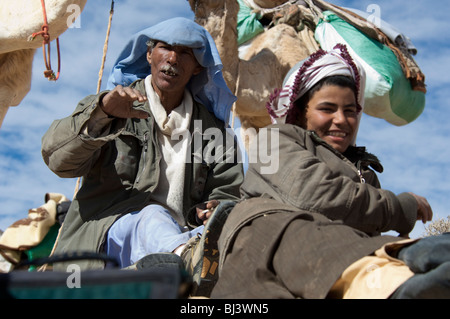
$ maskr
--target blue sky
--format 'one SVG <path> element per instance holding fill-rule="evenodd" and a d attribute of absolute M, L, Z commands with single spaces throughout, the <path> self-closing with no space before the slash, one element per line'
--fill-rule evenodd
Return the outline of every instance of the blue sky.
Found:
<path fill-rule="evenodd" d="M 376 4 L 380 9 L 381 18 L 399 29 L 411 39 L 419 51 L 415 59 L 426 76 L 428 91 L 425 111 L 417 120 L 406 126 L 396 127 L 381 119 L 363 116 L 357 143 L 366 147 L 380 158 L 386 171 L 379 175 L 382 186 L 396 193 L 411 191 L 427 198 L 433 208 L 435 219 L 449 216 L 450 198 L 449 168 L 450 150 L 448 139 L 450 135 L 448 103 L 450 99 L 448 89 L 450 82 L 450 24 L 446 15 L 447 1 L 397 0 L 363 1 L 333 0 L 334 4 L 366 11 L 370 5 Z M 19 106 L 10 109 L 0 130 L 0 229 L 4 230 L 14 221 L 26 217 L 29 209 L 43 205 L 45 192 L 62 193 L 72 199 L 76 179 L 60 179 L 50 171 L 42 160 L 40 150 L 42 137 L 54 119 L 68 116 L 82 98 L 96 91 L 111 1 L 88 1 L 77 28 L 68 29 L 60 38 L 62 62 L 61 78 L 56 82 L 49 82 L 43 75 L 44 65 L 41 50 L 37 50 L 34 62 L 31 91 Z M 102 88 L 106 86 L 106 78 L 125 41 L 134 33 L 163 20 L 177 16 L 194 17 L 186 0 L 142 1 L 116 0 L 109 48 Z M 411 235 L 415 238 L 423 235 L 424 227 L 418 222 Z"/>

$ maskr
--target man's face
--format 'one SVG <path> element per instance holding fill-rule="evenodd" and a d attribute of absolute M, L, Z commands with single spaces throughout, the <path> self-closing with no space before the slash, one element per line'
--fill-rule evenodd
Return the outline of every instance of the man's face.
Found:
<path fill-rule="evenodd" d="M 191 48 L 180 46 L 172 46 L 162 42 L 158 42 L 154 48 L 147 53 L 147 59 L 151 66 L 152 79 L 152 83 L 155 90 L 160 96 L 167 94 L 175 94 L 184 93 L 184 90 L 191 77 L 200 73 L 202 69 L 195 57 Z"/>

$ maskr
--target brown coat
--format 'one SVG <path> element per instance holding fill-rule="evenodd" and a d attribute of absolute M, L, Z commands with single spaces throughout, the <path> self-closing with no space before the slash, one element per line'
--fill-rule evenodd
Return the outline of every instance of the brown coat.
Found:
<path fill-rule="evenodd" d="M 269 299 L 307 298 L 311 299 L 324 298 L 345 269 L 354 262 L 372 253 L 387 243 L 397 241 L 400 237 L 382 236 L 371 237 L 364 233 L 348 226 L 339 221 L 332 221 L 320 214 L 297 209 L 268 198 L 253 198 L 241 202 L 233 209 L 226 222 L 219 240 L 220 261 L 219 266 L 219 279 L 210 298 Z"/>
<path fill-rule="evenodd" d="M 375 235 L 392 230 L 404 234 L 409 233 L 414 227 L 417 217 L 417 202 L 410 193 L 395 194 L 390 191 L 382 189 L 375 173 L 370 167 L 382 172 L 382 167 L 377 158 L 366 152 L 364 147 L 351 147 L 344 155 L 336 151 L 314 133 L 293 125 L 286 124 L 270 126 L 270 130 L 277 130 L 279 134 L 279 142 L 271 140 L 259 144 L 258 149 L 261 154 L 278 154 L 278 171 L 272 174 L 265 174 L 261 173 L 265 164 L 260 162 L 250 164 L 244 181 L 241 187 L 241 195 L 245 198 L 265 196 L 272 198 L 281 203 L 288 204 L 300 209 L 322 214 L 333 220 L 342 220 L 347 225 L 354 227 L 371 235 Z M 256 145 L 249 151 L 254 152 Z M 267 134 L 269 138 L 276 134 Z"/>
<path fill-rule="evenodd" d="M 245 199 L 235 207 L 228 218 L 219 241 L 219 249 L 221 256 L 219 267 L 219 280 L 211 296 L 215 298 L 325 298 L 330 289 L 345 269 L 360 258 L 371 254 L 386 243 L 397 241 L 402 238 L 390 236 L 380 236 L 380 232 L 394 230 L 404 233 L 411 232 L 416 219 L 417 205 L 410 194 L 396 195 L 380 188 L 376 174 L 370 169 L 370 165 L 381 171 L 381 166 L 375 157 L 358 148 L 346 157 L 335 151 L 313 133 L 292 125 L 277 125 L 270 128 L 279 130 L 279 149 L 273 140 L 258 146 L 261 153 L 270 154 L 264 146 L 269 145 L 270 152 L 279 152 L 279 171 L 273 174 L 261 174 L 262 163 L 251 163 L 240 191 Z"/>

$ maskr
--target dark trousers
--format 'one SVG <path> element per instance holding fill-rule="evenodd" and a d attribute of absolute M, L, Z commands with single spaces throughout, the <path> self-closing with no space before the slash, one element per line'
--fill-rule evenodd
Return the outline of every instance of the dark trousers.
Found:
<path fill-rule="evenodd" d="M 424 238 L 413 244 L 402 249 L 398 254 L 398 258 L 404 261 L 415 274 L 395 291 L 391 298 L 396 299 L 450 299 L 450 233 L 446 233 L 441 235 Z"/>

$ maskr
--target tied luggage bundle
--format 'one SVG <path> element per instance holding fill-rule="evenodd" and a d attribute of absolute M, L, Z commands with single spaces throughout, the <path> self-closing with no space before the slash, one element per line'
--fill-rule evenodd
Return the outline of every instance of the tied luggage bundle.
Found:
<path fill-rule="evenodd" d="M 371 22 L 370 16 L 361 11 L 354 9 L 345 9 L 322 0 L 296 0 L 286 1 L 277 6 L 269 8 L 262 8 L 258 6 L 259 1 L 247 0 L 239 0 L 240 6 L 238 17 L 238 33 L 239 45 L 245 40 L 247 44 L 256 36 L 279 24 L 287 24 L 291 26 L 300 34 L 301 30 L 306 29 L 313 31 L 315 36 L 309 40 L 329 52 L 339 43 L 346 45 L 352 57 L 362 65 L 366 75 L 365 98 L 365 105 L 364 112 L 371 116 L 383 119 L 392 124 L 399 126 L 409 124 L 419 117 L 425 108 L 425 96 L 426 92 L 425 77 L 412 57 L 418 52 L 408 38 L 388 23 L 378 18 L 377 26 Z M 272 20 L 267 26 L 262 23 Z"/>
<path fill-rule="evenodd" d="M 425 92 L 424 85 L 413 87 L 411 82 L 406 76 L 397 56 L 390 47 L 368 36 L 351 24 L 330 11 L 323 11 L 323 18 L 319 22 L 315 31 L 315 38 L 324 50 L 330 50 L 338 43 L 345 44 L 353 58 L 360 62 L 366 73 L 365 105 L 364 112 L 369 115 L 384 119 L 390 123 L 399 126 L 413 122 L 423 112 L 425 105 Z"/>
<path fill-rule="evenodd" d="M 136 299 L 167 299 L 184 298 L 191 289 L 192 283 L 186 272 L 179 267 L 132 270 L 119 269 L 117 261 L 107 255 L 90 252 L 81 252 L 52 256 L 52 250 L 56 240 L 60 226 L 63 222 L 66 213 L 71 202 L 64 195 L 56 193 L 47 193 L 44 198 L 46 203 L 37 208 L 30 209 L 27 217 L 17 221 L 7 228 L 0 238 L 0 254 L 5 265 L 0 270 L 0 299 L 123 299 L 127 298 Z M 88 259 L 100 259 L 107 265 L 107 269 L 99 270 L 82 271 L 77 261 Z M 67 271 L 51 271 L 52 265 L 61 262 L 70 262 Z"/>
<path fill-rule="evenodd" d="M 251 40 L 256 36 L 264 31 L 264 27 L 259 21 L 262 16 L 255 12 L 249 7 L 246 4 L 244 0 L 238 0 L 239 5 L 240 9 L 238 13 L 237 19 L 238 45 L 241 45 L 247 41 Z"/>
<path fill-rule="evenodd" d="M 53 193 L 45 193 L 45 203 L 37 208 L 30 209 L 27 217 L 17 221 L 7 228 L 0 238 L 0 254 L 4 260 L 12 265 L 8 268 L 13 268 L 25 259 L 30 260 L 48 256 L 51 252 L 59 230 L 60 225 L 71 202 L 63 194 Z M 2 272 L 8 272 L 9 270 L 4 269 Z M 32 266 L 30 270 L 35 270 Z"/>

